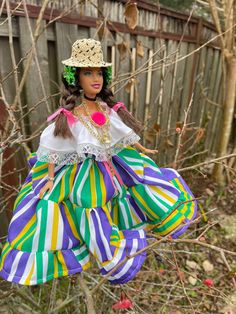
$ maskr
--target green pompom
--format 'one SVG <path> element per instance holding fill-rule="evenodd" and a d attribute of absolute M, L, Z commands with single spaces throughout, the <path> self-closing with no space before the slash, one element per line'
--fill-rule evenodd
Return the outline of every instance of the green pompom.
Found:
<path fill-rule="evenodd" d="M 106 68 L 104 74 L 105 83 L 104 81 L 105 85 L 106 86 L 107 86 L 111 83 L 112 79 L 112 66 L 110 66 Z"/>
<path fill-rule="evenodd" d="M 76 85 L 75 72 L 76 74 L 76 67 L 66 66 L 64 66 L 64 69 L 63 76 L 66 80 L 69 85 L 74 86 Z"/>

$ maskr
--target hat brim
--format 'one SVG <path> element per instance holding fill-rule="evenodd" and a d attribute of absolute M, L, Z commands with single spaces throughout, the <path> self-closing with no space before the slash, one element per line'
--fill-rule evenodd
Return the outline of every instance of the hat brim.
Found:
<path fill-rule="evenodd" d="M 112 66 L 112 63 L 105 62 L 95 63 L 81 63 L 77 62 L 73 59 L 69 58 L 69 59 L 64 60 L 63 59 L 62 64 L 69 66 L 80 67 L 107 67 Z"/>

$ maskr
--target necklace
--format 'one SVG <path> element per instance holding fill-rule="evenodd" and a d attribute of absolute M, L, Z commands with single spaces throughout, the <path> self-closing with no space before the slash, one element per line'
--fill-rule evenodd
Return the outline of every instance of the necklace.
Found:
<path fill-rule="evenodd" d="M 85 99 L 92 101 L 96 101 L 97 97 L 96 95 L 95 98 L 91 98 L 89 97 L 84 94 L 85 95 L 83 95 Z"/>
<path fill-rule="evenodd" d="M 77 111 L 75 107 L 73 111 L 73 112 L 79 119 L 87 128 L 91 134 L 97 138 L 102 144 L 110 144 L 111 140 L 110 127 L 110 120 L 108 115 L 105 109 L 103 109 L 99 101 L 95 101 L 97 108 L 100 110 L 90 115 L 87 105 L 85 101 L 82 101 L 82 105 L 80 106 L 83 106 L 86 113 L 86 117 L 88 118 L 90 123 L 84 118 L 82 114 L 79 114 Z M 96 128 L 91 128 L 91 124 L 95 127 Z"/>

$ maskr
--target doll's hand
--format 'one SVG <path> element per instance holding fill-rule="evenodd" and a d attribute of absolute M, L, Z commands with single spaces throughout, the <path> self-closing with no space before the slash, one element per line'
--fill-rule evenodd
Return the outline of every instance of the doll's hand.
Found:
<path fill-rule="evenodd" d="M 147 148 L 146 147 L 144 151 L 142 152 L 147 153 L 153 154 L 158 153 L 158 150 L 152 150 Z"/>
<path fill-rule="evenodd" d="M 41 200 L 43 196 L 46 191 L 49 190 L 50 193 L 52 189 L 54 184 L 53 181 L 48 181 L 41 189 L 39 193 L 39 196 Z"/>

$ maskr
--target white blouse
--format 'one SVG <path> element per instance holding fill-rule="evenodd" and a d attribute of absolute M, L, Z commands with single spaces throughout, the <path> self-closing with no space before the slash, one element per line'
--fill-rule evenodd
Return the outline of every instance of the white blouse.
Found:
<path fill-rule="evenodd" d="M 44 129 L 40 137 L 40 141 L 38 149 L 36 152 L 38 160 L 40 161 L 63 165 L 68 164 L 73 164 L 81 161 L 90 156 L 94 156 L 94 159 L 98 161 L 107 161 L 111 156 L 115 155 L 125 147 L 140 141 L 140 136 L 136 134 L 133 130 L 124 123 L 117 113 L 117 112 L 111 109 L 106 105 L 110 120 L 111 143 L 107 145 L 102 144 L 95 136 L 91 134 L 87 127 L 78 119 L 76 121 L 70 128 L 74 138 L 69 139 L 65 139 L 59 136 L 55 137 L 53 133 L 55 126 L 55 122 L 54 122 Z M 91 127 L 96 129 L 96 127 L 91 124 L 88 119 Z"/>

